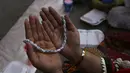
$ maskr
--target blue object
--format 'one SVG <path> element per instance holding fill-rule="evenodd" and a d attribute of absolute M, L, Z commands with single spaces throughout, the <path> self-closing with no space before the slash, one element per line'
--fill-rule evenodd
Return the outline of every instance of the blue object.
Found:
<path fill-rule="evenodd" d="M 72 11 L 73 2 L 72 0 L 71 0 L 72 2 L 68 2 L 64 0 L 64 2 L 65 12 L 70 13 L 71 9 Z"/>
<path fill-rule="evenodd" d="M 102 0 L 103 3 L 113 3 L 114 0 Z"/>

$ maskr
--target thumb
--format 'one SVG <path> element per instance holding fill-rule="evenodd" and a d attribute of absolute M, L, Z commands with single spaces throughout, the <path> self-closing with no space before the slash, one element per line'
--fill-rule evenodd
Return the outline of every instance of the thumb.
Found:
<path fill-rule="evenodd" d="M 33 65 L 37 64 L 38 61 L 37 56 L 34 50 L 34 48 L 31 44 L 27 43 L 26 42 L 27 55 L 29 59 Z"/>
<path fill-rule="evenodd" d="M 70 19 L 67 15 L 65 15 L 66 25 L 68 30 L 70 30 L 75 31 L 76 29 L 76 28 Z"/>

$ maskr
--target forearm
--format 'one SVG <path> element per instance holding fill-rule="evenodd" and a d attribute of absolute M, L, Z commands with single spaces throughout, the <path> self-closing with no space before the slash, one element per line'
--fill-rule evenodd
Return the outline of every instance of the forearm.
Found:
<path fill-rule="evenodd" d="M 100 58 L 88 52 L 87 52 L 85 56 L 84 57 L 83 61 L 80 63 L 79 68 L 80 70 L 86 73 L 102 73 L 101 60 Z"/>
<path fill-rule="evenodd" d="M 64 71 L 60 70 L 55 73 L 64 73 L 62 72 Z"/>
<path fill-rule="evenodd" d="M 50 72 L 53 73 L 63 73 L 63 71 L 61 70 L 59 70 L 55 72 Z M 43 70 L 43 73 L 47 73 L 49 72 L 44 72 Z"/>

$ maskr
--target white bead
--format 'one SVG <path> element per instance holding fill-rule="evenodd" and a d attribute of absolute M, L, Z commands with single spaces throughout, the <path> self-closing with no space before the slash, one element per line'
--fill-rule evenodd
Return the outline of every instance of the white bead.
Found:
<path fill-rule="evenodd" d="M 57 52 L 58 52 L 62 49 L 58 49 Z"/>
<path fill-rule="evenodd" d="M 84 56 L 85 55 L 85 51 L 83 49 L 82 56 Z"/>
<path fill-rule="evenodd" d="M 107 73 L 106 63 L 105 62 L 104 58 L 101 57 L 101 61 L 102 69 L 104 72 L 102 73 Z"/>

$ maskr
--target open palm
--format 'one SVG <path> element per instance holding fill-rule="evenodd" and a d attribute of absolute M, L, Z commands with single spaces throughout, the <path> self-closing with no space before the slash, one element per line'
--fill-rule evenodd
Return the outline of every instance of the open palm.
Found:
<path fill-rule="evenodd" d="M 28 48 L 27 53 L 29 58 L 33 65 L 37 68 L 45 72 L 49 72 L 49 73 L 53 72 L 53 73 L 62 68 L 62 65 L 61 60 L 59 54 L 48 54 L 42 53 L 39 51 L 35 49 L 36 48 L 27 43 L 27 50 Z M 52 49 L 52 50 L 56 49 L 54 44 L 52 43 L 48 35 L 41 24 L 39 22 L 38 18 L 35 16 L 29 16 L 29 21 L 27 20 L 25 20 L 25 26 L 26 34 L 26 38 L 29 39 L 35 43 L 42 48 L 47 49 Z"/>
<path fill-rule="evenodd" d="M 64 38 L 63 33 L 64 33 L 63 28 L 62 17 L 61 19 L 60 15 L 51 7 L 50 6 L 48 10 L 45 8 L 44 7 L 40 13 L 41 16 L 43 20 L 44 25 L 45 24 L 49 24 L 44 26 L 48 35 L 50 38 L 52 42 L 55 46 L 57 48 L 61 47 L 61 45 L 63 41 Z M 80 48 L 80 44 L 79 33 L 77 29 L 66 15 L 65 17 L 67 28 L 67 42 L 65 47 L 60 53 L 67 58 L 72 61 L 74 62 L 72 63 L 77 63 L 78 61 L 81 57 L 82 50 Z"/>

